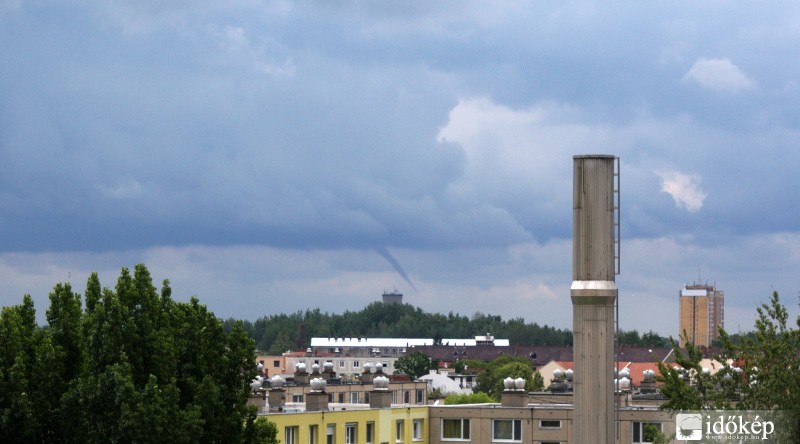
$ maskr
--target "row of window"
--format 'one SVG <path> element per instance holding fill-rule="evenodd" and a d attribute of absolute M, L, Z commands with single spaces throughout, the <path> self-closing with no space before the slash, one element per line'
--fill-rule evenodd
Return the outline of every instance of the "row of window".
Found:
<path fill-rule="evenodd" d="M 522 419 L 493 419 L 492 424 L 492 442 L 522 442 Z M 471 441 L 470 419 L 453 419 L 447 418 L 441 420 L 441 441 Z M 632 443 L 650 443 L 654 440 L 656 431 L 662 432 L 661 423 L 632 422 Z M 359 432 L 357 423 L 345 423 L 345 444 L 356 444 Z M 284 444 L 299 444 L 298 439 L 299 427 L 295 426 L 285 427 L 285 437 Z M 423 441 L 423 419 L 414 419 L 412 425 L 412 441 Z M 395 427 L 395 444 L 405 443 L 405 420 L 396 420 Z M 374 444 L 375 428 L 374 422 L 366 422 L 364 431 L 366 444 Z M 540 429 L 561 429 L 561 420 L 540 420 L 539 425 Z M 325 444 L 335 444 L 335 424 L 328 424 L 326 428 Z M 309 428 L 309 444 L 318 444 L 318 426 L 312 424 Z M 540 444 L 553 444 L 545 441 Z"/>
<path fill-rule="evenodd" d="M 343 369 L 350 368 L 360 371 L 363 369 L 359 360 L 354 360 L 348 368 L 348 360 L 338 360 L 338 365 L 339 369 Z M 390 366 L 390 362 L 388 361 L 380 362 L 385 372 Z M 325 363 L 317 359 L 313 360 L 314 365 L 315 364 L 321 365 Z M 305 363 L 307 362 L 303 359 L 296 361 L 299 363 Z M 279 367 L 279 361 L 274 361 L 275 367 Z M 327 362 L 332 362 L 330 361 L 324 361 Z"/>
<path fill-rule="evenodd" d="M 340 392 L 338 393 L 328 393 L 328 402 L 332 402 L 344 403 L 348 402 L 353 404 L 364 403 L 369 403 L 369 396 L 370 392 Z M 402 401 L 400 401 L 399 395 L 400 391 L 392 391 L 392 404 L 398 404 L 402 403 L 407 404 L 412 404 L 410 389 L 402 391 Z M 414 404 L 425 404 L 424 390 L 416 390 Z M 305 399 L 304 394 L 293 394 L 291 402 L 298 403 L 302 403 Z"/>
<path fill-rule="evenodd" d="M 492 423 L 492 442 L 522 442 L 522 423 L 520 419 L 494 419 Z M 470 441 L 470 419 L 461 418 L 453 419 L 441 419 L 441 441 Z M 632 443 L 652 443 L 656 433 L 662 431 L 660 423 L 654 423 L 632 422 Z M 561 420 L 539 420 L 539 429 L 561 429 Z"/>
<path fill-rule="evenodd" d="M 500 442 L 518 442 L 522 440 L 521 435 L 521 420 L 501 419 L 496 419 L 492 421 L 492 435 L 493 441 Z M 470 419 L 442 419 L 441 428 L 441 439 L 444 441 L 470 441 Z M 540 420 L 540 429 L 561 429 L 561 420 Z"/>
<path fill-rule="evenodd" d="M 357 444 L 358 432 L 358 423 L 345 423 L 345 444 Z M 299 444 L 298 440 L 299 430 L 299 426 L 289 426 L 285 427 L 284 440 L 284 444 Z M 415 419 L 412 423 L 412 441 L 423 441 L 423 419 Z M 405 420 L 397 420 L 395 426 L 395 443 L 403 443 L 405 440 Z M 375 433 L 375 426 L 374 422 L 366 422 L 364 431 L 366 444 L 373 444 Z M 335 439 L 335 424 L 328 424 L 326 428 L 326 433 L 325 444 L 336 444 Z M 318 426 L 312 424 L 309 428 L 309 440 L 308 444 L 320 444 L 318 441 Z"/>

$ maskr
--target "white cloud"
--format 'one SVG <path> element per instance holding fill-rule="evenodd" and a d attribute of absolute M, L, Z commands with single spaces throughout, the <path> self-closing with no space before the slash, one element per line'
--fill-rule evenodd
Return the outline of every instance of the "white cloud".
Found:
<path fill-rule="evenodd" d="M 723 92 L 737 93 L 755 86 L 755 82 L 749 78 L 734 64 L 728 58 L 718 59 L 699 58 L 693 65 L 683 78 L 683 82 L 694 82 L 707 89 Z"/>
<path fill-rule="evenodd" d="M 254 43 L 246 29 L 242 27 L 229 25 L 222 28 L 214 26 L 209 27 L 209 33 L 214 37 L 233 63 L 243 63 L 252 67 L 256 70 L 265 74 L 275 76 L 293 76 L 297 70 L 287 48 L 272 39 L 263 38 L 261 43 Z"/>
<path fill-rule="evenodd" d="M 656 172 L 661 178 L 661 191 L 671 195 L 677 207 L 682 207 L 693 213 L 699 211 L 702 207 L 707 194 L 700 189 L 700 177 L 696 175 L 689 175 L 674 171 L 667 172 Z"/>
<path fill-rule="evenodd" d="M 583 152 L 590 146 L 592 150 L 612 145 L 613 135 L 606 126 L 582 122 L 581 109 L 564 103 L 540 102 L 526 108 L 515 109 L 486 98 L 467 98 L 460 100 L 450 112 L 447 124 L 439 130 L 437 141 L 457 144 L 463 149 L 466 160 L 466 173 L 458 188 L 461 192 L 468 190 L 486 196 L 502 197 L 508 195 L 508 190 L 513 189 L 528 195 L 539 195 L 548 199 L 553 198 L 554 194 L 564 195 L 565 189 L 558 189 L 556 184 L 565 185 L 570 182 L 559 180 L 569 176 L 571 169 L 570 155 Z"/>

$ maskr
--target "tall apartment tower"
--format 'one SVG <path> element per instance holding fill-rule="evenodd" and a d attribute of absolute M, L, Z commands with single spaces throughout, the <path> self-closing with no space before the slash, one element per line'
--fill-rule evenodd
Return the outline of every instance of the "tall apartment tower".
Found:
<path fill-rule="evenodd" d="M 724 327 L 724 292 L 711 285 L 704 285 L 694 284 L 685 286 L 680 292 L 679 300 L 680 308 L 680 346 L 685 347 L 687 338 L 684 338 L 684 330 L 690 342 L 697 346 L 710 346 L 713 341 L 719 338 L 719 328 Z"/>

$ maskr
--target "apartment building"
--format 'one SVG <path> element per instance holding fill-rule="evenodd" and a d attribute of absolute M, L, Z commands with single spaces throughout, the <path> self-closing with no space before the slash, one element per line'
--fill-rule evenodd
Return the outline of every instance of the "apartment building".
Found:
<path fill-rule="evenodd" d="M 680 314 L 680 347 L 685 347 L 687 340 L 697 346 L 709 347 L 719 336 L 719 329 L 724 327 L 724 292 L 711 285 L 694 284 L 685 286 L 680 292 L 679 296 Z"/>
<path fill-rule="evenodd" d="M 573 434 L 574 411 L 569 397 L 564 398 L 565 403 L 558 403 L 559 399 L 552 400 L 542 399 L 532 402 L 538 395 L 512 390 L 505 392 L 501 403 L 461 405 L 438 405 L 420 406 L 399 404 L 383 405 L 317 404 L 309 410 L 302 404 L 287 403 L 280 410 L 262 411 L 262 417 L 278 425 L 279 439 L 285 444 L 520 444 L 561 444 L 575 442 Z M 616 444 L 652 443 L 653 439 L 646 427 L 650 425 L 668 436 L 676 432 L 674 420 L 670 413 L 659 410 L 657 406 L 639 402 L 622 404 L 616 412 L 614 436 Z"/>

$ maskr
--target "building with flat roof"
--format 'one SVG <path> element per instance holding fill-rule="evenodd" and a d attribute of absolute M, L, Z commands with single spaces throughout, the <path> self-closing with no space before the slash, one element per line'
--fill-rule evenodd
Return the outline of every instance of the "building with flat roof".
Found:
<path fill-rule="evenodd" d="M 453 405 L 410 405 L 402 403 L 374 402 L 367 404 L 343 404 L 327 403 L 322 388 L 322 403 L 305 404 L 288 402 L 278 408 L 262 409 L 259 416 L 277 424 L 278 438 L 285 444 L 503 444 L 525 443 L 534 444 L 572 443 L 577 442 L 573 429 L 575 416 L 572 395 L 548 396 L 542 393 L 529 393 L 511 388 L 504 392 L 500 403 Z M 614 413 L 612 444 L 646 443 L 654 441 L 646 427 L 650 424 L 667 436 L 676 433 L 675 420 L 669 412 L 659 410 L 657 405 L 644 402 L 631 402 L 630 395 L 617 395 L 627 398 Z M 374 390 L 373 399 L 377 399 L 379 390 Z"/>
<path fill-rule="evenodd" d="M 341 379 L 348 381 L 358 380 L 366 364 L 374 365 L 381 364 L 385 373 L 390 374 L 394 372 L 397 359 L 415 351 L 419 351 L 428 354 L 429 347 L 433 346 L 436 341 L 432 338 L 377 338 L 355 337 L 313 337 L 306 352 L 284 354 L 285 359 L 284 368 L 293 369 L 296 364 L 303 363 L 309 366 L 316 364 L 323 365 L 327 362 L 331 362 Z M 452 349 L 456 347 L 466 356 L 467 350 L 474 350 L 495 349 L 495 354 L 500 350 L 510 347 L 509 339 L 498 339 L 488 333 L 465 339 L 443 339 L 439 342 L 446 345 Z"/>
<path fill-rule="evenodd" d="M 724 327 L 724 292 L 718 289 L 713 285 L 706 285 L 694 284 L 685 286 L 679 293 L 680 319 L 680 346 L 685 348 L 687 340 L 697 346 L 709 347 L 719 336 L 719 329 Z"/>

